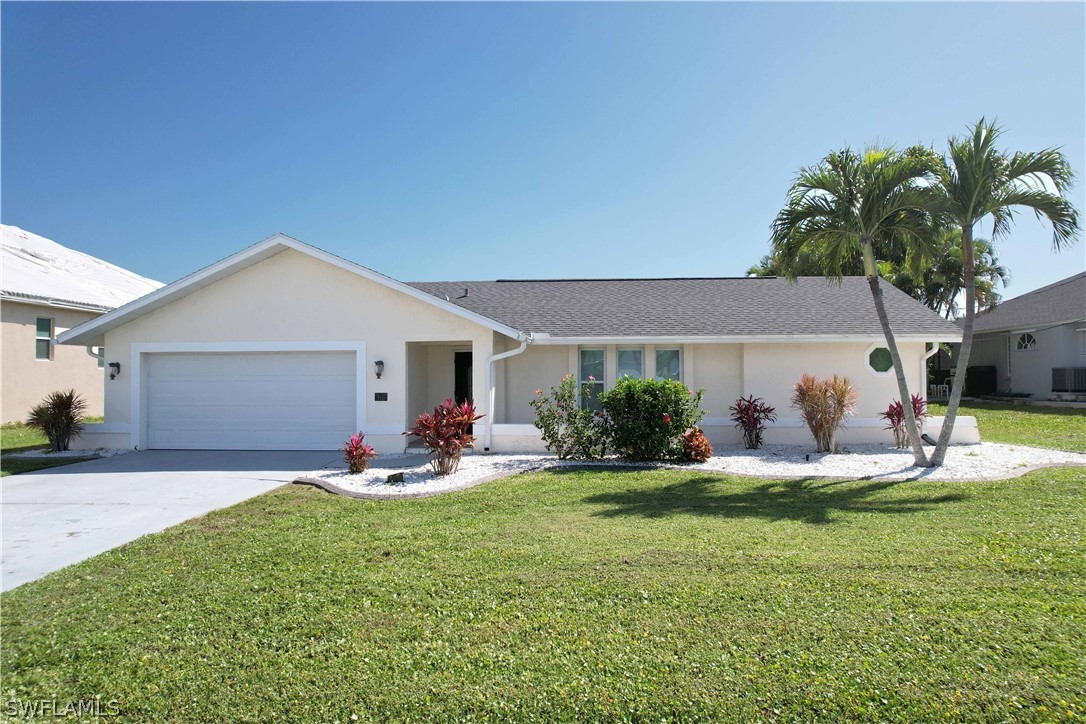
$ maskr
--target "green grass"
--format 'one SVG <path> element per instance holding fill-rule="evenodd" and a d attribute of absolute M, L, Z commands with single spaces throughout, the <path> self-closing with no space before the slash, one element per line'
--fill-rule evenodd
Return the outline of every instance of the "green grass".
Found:
<path fill-rule="evenodd" d="M 41 432 L 22 423 L 5 423 L 0 428 L 0 477 L 84 461 L 92 458 L 87 457 L 56 459 L 11 459 L 6 457 L 8 454 L 48 448 L 48 441 Z M 86 417 L 85 422 L 102 422 L 102 417 Z"/>
<path fill-rule="evenodd" d="M 1086 452 L 1086 409 L 979 402 L 967 402 L 962 404 L 959 414 L 976 417 L 981 439 L 985 441 L 1025 445 L 1081 452 Z M 930 404 L 932 415 L 945 415 L 945 405 Z"/>
<path fill-rule="evenodd" d="M 3 595 L 1 666 L 5 699 L 115 700 L 123 719 L 134 721 L 303 720 L 472 719 L 562 720 L 669 719 L 1037 720 L 1082 715 L 1086 702 L 1086 469 L 1053 469 L 997 483 L 771 482 L 686 471 L 567 472 L 523 475 L 437 498 L 389 502 L 356 501 L 295 485 L 138 541 Z"/>

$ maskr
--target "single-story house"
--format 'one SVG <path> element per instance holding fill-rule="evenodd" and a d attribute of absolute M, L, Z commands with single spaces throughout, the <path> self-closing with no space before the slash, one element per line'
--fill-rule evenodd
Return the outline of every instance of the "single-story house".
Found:
<path fill-rule="evenodd" d="M 88 402 L 88 415 L 103 414 L 103 384 L 104 366 L 99 350 L 86 351 L 72 347 L 58 347 L 53 343 L 57 335 L 160 287 L 161 283 L 148 279 L 15 226 L 0 225 L 0 253 L 2 257 L 2 279 L 0 283 L 0 335 L 2 342 L 0 385 L 2 389 L 2 422 L 24 421 L 30 409 L 51 392 L 73 387 Z"/>
<path fill-rule="evenodd" d="M 448 398 L 472 398 L 485 418 L 475 428 L 480 448 L 502 452 L 542 450 L 530 400 L 569 373 L 607 388 L 621 375 L 673 378 L 706 390 L 704 430 L 715 444 L 739 442 L 727 409 L 740 395 L 762 396 L 780 412 L 766 439 L 806 441 L 809 436 L 789 404 L 792 385 L 802 373 L 848 375 L 861 390 L 857 416 L 848 424 L 844 441 L 890 440 L 877 415 L 899 394 L 865 279 L 847 277 L 840 285 L 817 278 L 712 278 L 401 282 L 286 236 L 279 234 L 59 336 L 61 344 L 106 348 L 107 362 L 120 365 L 120 375 L 105 381 L 105 423 L 91 427 L 78 443 L 83 446 L 201 449 L 334 449 L 357 429 L 381 452 L 402 452 L 409 441 L 402 434 L 419 413 Z M 897 334 L 912 389 L 924 394 L 926 357 L 937 342 L 961 341 L 958 328 L 892 286 L 884 284 L 886 303 Z M 977 435 L 968 418 L 961 422 L 959 439 L 972 441 Z"/>
<path fill-rule="evenodd" d="M 1086 400 L 1086 271 L 1003 302 L 976 316 L 973 345 L 969 362 L 967 391 L 1022 396 L 1037 400 Z M 949 360 L 940 360 L 944 368 L 953 365 L 957 349 L 955 344 Z"/>

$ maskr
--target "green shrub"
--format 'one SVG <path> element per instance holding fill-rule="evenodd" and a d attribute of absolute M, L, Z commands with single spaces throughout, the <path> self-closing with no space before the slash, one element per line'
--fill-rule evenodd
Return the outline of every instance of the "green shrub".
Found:
<path fill-rule="evenodd" d="M 693 391 L 677 380 L 644 380 L 625 377 L 601 396 L 601 404 L 608 420 L 612 442 L 619 455 L 631 461 L 674 460 L 683 459 L 683 434 L 699 423 L 705 412 L 700 409 L 704 390 Z"/>
<path fill-rule="evenodd" d="M 551 386 L 549 394 L 537 388 L 535 398 L 530 402 L 536 413 L 534 424 L 541 432 L 541 436 L 548 450 L 554 453 L 561 459 L 598 459 L 606 456 L 609 436 L 607 421 L 604 414 L 580 407 L 577 394 L 577 382 L 571 373 L 563 377 L 557 388 Z"/>
<path fill-rule="evenodd" d="M 41 431 L 48 438 L 52 452 L 68 451 L 72 437 L 77 435 L 84 429 L 82 420 L 87 406 L 85 400 L 72 389 L 50 393 L 43 401 L 31 409 L 26 424 Z"/>

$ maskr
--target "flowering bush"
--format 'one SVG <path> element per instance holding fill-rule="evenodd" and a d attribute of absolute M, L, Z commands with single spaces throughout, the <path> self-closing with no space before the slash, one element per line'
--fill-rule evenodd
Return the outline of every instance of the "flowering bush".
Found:
<path fill-rule="evenodd" d="M 606 454 L 609 438 L 607 420 L 603 414 L 579 407 L 577 396 L 577 382 L 571 373 L 563 377 L 557 388 L 552 387 L 547 394 L 541 389 L 536 389 L 536 397 L 530 402 L 536 413 L 534 424 L 541 432 L 541 436 L 548 450 L 555 453 L 561 459 L 600 459 Z"/>
<path fill-rule="evenodd" d="M 763 434 L 766 422 L 776 421 L 775 408 L 765 403 L 762 398 L 755 398 L 751 395 L 747 398 L 738 398 L 733 406 L 729 408 L 732 413 L 731 419 L 736 423 L 735 427 L 742 428 L 744 443 L 747 449 L 757 449 L 761 447 Z"/>
<path fill-rule="evenodd" d="M 693 462 L 705 462 L 712 456 L 713 450 L 710 443 L 703 433 L 701 429 L 695 426 L 684 433 L 682 442 L 683 448 L 683 456 L 686 461 Z"/>
<path fill-rule="evenodd" d="M 838 452 L 840 448 L 837 439 L 838 432 L 845 419 L 853 414 L 858 397 L 858 392 L 847 377 L 835 375 L 830 379 L 819 379 L 811 375 L 805 374 L 794 385 L 792 400 L 792 406 L 797 408 L 815 438 L 818 452 Z"/>
<path fill-rule="evenodd" d="M 348 466 L 349 472 L 353 474 L 364 472 L 368 467 L 370 460 L 376 457 L 377 453 L 374 448 L 369 445 L 364 443 L 364 435 L 361 431 L 350 437 L 342 449 Z"/>
<path fill-rule="evenodd" d="M 892 430 L 896 448 L 903 449 L 909 447 L 908 433 L 905 427 L 905 416 L 902 402 L 893 399 L 885 412 L 879 413 L 880 417 L 888 423 L 884 429 Z M 928 417 L 925 400 L 919 394 L 914 394 L 911 398 L 912 408 L 918 427 L 922 425 L 923 420 Z"/>
<path fill-rule="evenodd" d="M 682 382 L 674 380 L 644 380 L 626 377 L 601 396 L 601 404 L 608 420 L 612 443 L 619 454 L 626 459 L 638 461 L 683 459 L 683 434 L 698 424 L 705 413 L 700 407 L 704 392 L 690 390 Z"/>
<path fill-rule="evenodd" d="M 432 467 L 436 475 L 442 476 L 453 473 L 457 470 L 465 448 L 474 448 L 474 438 L 468 431 L 474 423 L 483 417 L 476 412 L 473 402 L 467 400 L 457 405 L 451 398 L 434 408 L 432 413 L 423 413 L 419 415 L 414 426 L 403 434 L 419 437 L 430 454 Z"/>

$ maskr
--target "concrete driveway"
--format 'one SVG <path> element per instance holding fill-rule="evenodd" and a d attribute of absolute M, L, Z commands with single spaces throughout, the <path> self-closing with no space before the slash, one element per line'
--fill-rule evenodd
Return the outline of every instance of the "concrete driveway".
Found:
<path fill-rule="evenodd" d="M 281 486 L 300 475 L 338 460 L 338 452 L 176 451 L 142 451 L 3 478 L 0 511 L 2 522 L 2 552 L 0 556 L 0 590 L 7 590 L 140 537 L 161 530 L 216 509 L 227 507 Z"/>

